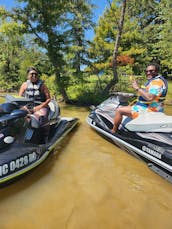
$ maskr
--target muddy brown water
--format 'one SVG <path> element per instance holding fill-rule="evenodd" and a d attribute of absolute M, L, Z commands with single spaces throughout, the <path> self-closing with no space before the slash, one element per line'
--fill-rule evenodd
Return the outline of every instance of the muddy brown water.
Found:
<path fill-rule="evenodd" d="M 126 228 L 135 229 L 150 229 L 154 228 L 159 229 L 172 229 L 172 185 L 150 170 L 145 163 L 135 158 L 103 138 L 88 126 L 85 120 L 89 112 L 88 109 L 61 105 L 61 110 L 62 116 L 70 116 L 80 118 L 80 125 L 66 137 L 57 148 L 56 152 L 51 155 L 45 162 L 18 181 L 6 187 L 0 189 L 0 228 L 3 229 L 70 229 L 122 229 Z M 166 107 L 167 114 L 172 114 L 172 107 Z"/>

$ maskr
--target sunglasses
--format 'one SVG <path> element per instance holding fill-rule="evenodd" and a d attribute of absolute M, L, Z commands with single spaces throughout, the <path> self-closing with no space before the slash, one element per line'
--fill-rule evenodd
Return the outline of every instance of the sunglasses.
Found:
<path fill-rule="evenodd" d="M 155 71 L 156 70 L 146 70 L 145 73 L 149 73 L 150 72 L 151 73 Z"/>
<path fill-rule="evenodd" d="M 29 75 L 33 76 L 37 76 L 39 74 L 35 72 L 33 73 L 29 73 Z"/>

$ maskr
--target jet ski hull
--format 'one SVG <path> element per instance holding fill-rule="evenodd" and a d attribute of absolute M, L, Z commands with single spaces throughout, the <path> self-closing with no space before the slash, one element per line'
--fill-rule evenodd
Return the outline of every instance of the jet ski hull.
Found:
<path fill-rule="evenodd" d="M 46 144 L 40 144 L 40 145 L 29 143 L 25 144 L 24 142 L 23 144 L 15 142 L 4 151 L 0 153 L 0 185 L 3 186 L 9 183 L 33 169 L 41 164 L 49 155 L 56 147 L 63 138 L 77 125 L 79 120 L 76 118 L 67 118 L 63 117 L 53 128 L 53 135 L 50 139 Z"/>
<path fill-rule="evenodd" d="M 89 114 L 86 120 L 89 126 L 91 127 L 104 137 L 134 156 L 146 162 L 149 168 L 164 178 L 172 183 L 172 132 L 164 133 L 155 133 L 139 132 L 131 131 L 125 128 L 125 125 L 122 124 L 119 130 L 113 135 L 110 130 L 112 129 L 113 123 L 113 118 L 111 118 L 115 116 L 115 106 L 118 107 L 120 103 L 118 104 L 110 99 L 101 104 L 97 107 L 95 107 L 93 111 Z"/>
<path fill-rule="evenodd" d="M 0 105 L 0 186 L 10 182 L 41 164 L 49 155 L 55 148 L 58 143 L 76 126 L 79 121 L 78 118 L 66 117 L 60 117 L 60 108 L 55 100 L 51 100 L 49 104 L 48 103 L 49 109 L 48 117 L 41 117 L 38 119 L 33 114 L 29 112 L 30 107 L 35 106 L 34 102 L 30 99 L 25 98 L 21 97 L 17 97 L 10 95 L 6 95 L 6 101 Z M 23 106 L 27 107 L 29 109 L 23 109 Z"/>

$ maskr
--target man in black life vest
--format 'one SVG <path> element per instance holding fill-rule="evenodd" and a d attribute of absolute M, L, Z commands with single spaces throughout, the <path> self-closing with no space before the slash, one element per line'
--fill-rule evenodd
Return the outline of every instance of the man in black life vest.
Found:
<path fill-rule="evenodd" d="M 48 137 L 49 127 L 47 124 L 48 118 L 48 111 L 49 111 L 48 107 L 48 103 L 49 103 L 51 99 L 50 97 L 50 93 L 47 87 L 42 80 L 40 80 L 38 76 L 38 72 L 36 68 L 32 67 L 29 67 L 27 71 L 27 76 L 28 80 L 21 85 L 19 92 L 19 96 L 24 96 L 22 97 L 34 99 L 34 101 L 36 105 L 34 106 L 32 111 L 36 119 L 39 121 L 40 125 L 40 126 L 44 127 L 44 133 L 45 141 L 47 140 L 46 138 Z"/>

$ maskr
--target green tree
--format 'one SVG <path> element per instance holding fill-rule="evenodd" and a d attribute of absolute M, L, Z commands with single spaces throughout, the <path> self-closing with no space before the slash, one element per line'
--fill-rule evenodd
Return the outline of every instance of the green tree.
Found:
<path fill-rule="evenodd" d="M 143 43 L 147 51 L 144 60 L 146 63 L 151 61 L 155 61 L 161 64 L 162 68 L 172 68 L 171 61 L 172 57 L 171 32 L 172 21 L 171 10 L 172 6 L 170 0 L 143 0 L 139 1 L 133 0 L 129 2 L 129 14 L 133 17 L 138 18 L 138 24 L 140 29 L 140 33 L 143 38 Z"/>
<path fill-rule="evenodd" d="M 23 81 L 26 80 L 26 69 L 30 66 L 34 66 L 38 67 L 41 71 L 45 70 L 42 68 L 45 66 L 50 69 L 50 65 L 47 57 L 40 49 L 37 44 L 33 44 L 32 36 L 25 36 L 23 32 L 25 29 L 23 24 L 19 23 L 8 17 L 8 14 L 4 8 L 0 8 L 0 20 L 1 24 L 0 29 L 0 61 L 1 59 L 0 66 L 0 71 L 1 87 L 5 90 L 12 89 L 18 89 Z M 43 72 L 48 72 L 47 70 Z"/>
<path fill-rule="evenodd" d="M 165 0 L 161 1 L 158 7 L 159 11 L 159 14 L 157 18 L 156 30 L 157 38 L 156 42 L 153 45 L 154 51 L 154 55 L 159 61 L 162 67 L 162 71 L 164 69 L 171 70 L 172 72 L 172 29 L 171 31 L 172 25 L 172 17 L 171 12 L 172 8 L 172 4 L 170 0 Z"/>
<path fill-rule="evenodd" d="M 61 94 L 66 102 L 68 102 L 69 98 L 67 94 L 66 89 L 69 83 L 69 77 L 66 70 L 67 66 L 67 62 L 68 58 L 66 54 L 69 50 L 75 51 L 75 55 L 73 59 L 73 63 L 76 69 L 76 73 L 80 75 L 79 65 L 82 64 L 82 60 L 81 56 L 83 52 L 83 37 L 76 36 L 77 31 L 81 32 L 83 36 L 84 31 L 87 27 L 86 24 L 88 20 L 86 22 L 86 12 L 89 20 L 90 8 L 87 3 L 89 1 L 83 1 L 79 0 L 71 1 L 66 0 L 60 1 L 53 0 L 49 1 L 42 0 L 38 1 L 34 0 L 18 0 L 18 2 L 24 2 L 25 4 L 23 7 L 14 9 L 9 15 L 16 19 L 16 21 L 21 21 L 25 27 L 25 33 L 35 34 L 34 40 L 43 50 L 47 55 L 53 67 L 52 70 L 56 77 L 56 83 Z M 72 45 L 76 46 L 76 37 L 78 42 L 82 42 L 77 44 L 77 50 L 72 49 Z M 79 13 L 79 9 L 80 5 L 82 12 L 86 11 L 84 17 Z M 74 32 L 71 38 L 69 35 L 71 31 Z M 71 58 L 69 63 L 72 63 Z M 82 28 L 80 24 L 80 23 L 82 23 Z M 78 20 L 78 23 L 75 21 Z"/>
<path fill-rule="evenodd" d="M 1 88 L 4 87 L 4 89 L 10 89 L 13 85 L 13 88 L 16 88 L 18 84 L 19 76 L 19 70 L 20 62 L 22 58 L 22 54 L 24 46 L 23 45 L 24 40 L 22 34 L 21 35 L 22 27 L 22 26 L 15 22 L 6 20 L 6 18 L 0 17 L 1 24 L 0 29 L 0 70 L 1 84 Z M 5 11 L 2 7 L 0 10 L 1 16 Z"/>
<path fill-rule="evenodd" d="M 74 76 L 75 81 L 79 82 L 83 82 L 84 79 L 84 75 L 83 66 L 89 64 L 88 53 L 88 45 L 89 41 L 85 39 L 85 32 L 89 29 L 93 28 L 94 24 L 92 21 L 92 9 L 94 5 L 90 3 L 90 1 L 77 0 L 75 4 L 71 4 L 70 10 L 71 16 L 69 19 L 69 34 L 71 46 L 70 44 L 67 55 L 68 62 L 71 67 L 69 69 L 73 71 L 69 73 Z"/>
<path fill-rule="evenodd" d="M 171 68 L 171 61 L 172 57 L 171 46 L 171 25 L 172 17 L 170 13 L 171 8 L 171 4 L 170 0 L 165 0 L 161 1 L 155 0 L 152 1 L 148 0 L 143 0 L 139 1 L 133 0 L 125 2 L 126 1 L 117 1 L 113 0 L 106 9 L 103 15 L 100 19 L 98 25 L 95 30 L 95 36 L 90 48 L 90 55 L 93 60 L 93 64 L 97 72 L 102 71 L 102 70 L 110 76 L 104 91 L 108 92 L 112 85 L 116 84 L 120 71 L 124 71 L 136 74 L 141 74 L 148 63 L 154 61 L 161 63 L 162 68 Z M 109 69 L 109 62 L 113 70 L 113 76 Z M 123 8 L 119 8 L 123 3 Z M 124 8 L 126 2 L 126 11 Z"/>
<path fill-rule="evenodd" d="M 19 8 L 13 9 L 14 17 L 19 20 L 24 24 L 26 29 L 25 32 L 35 35 L 34 40 L 38 45 L 44 49 L 53 67 L 53 70 L 56 76 L 56 82 L 58 86 L 60 92 L 63 96 L 66 102 L 68 98 L 65 88 L 63 77 L 61 74 L 61 69 L 65 65 L 64 57 L 66 38 L 65 34 L 66 18 L 67 11 L 68 7 L 68 0 L 60 1 L 54 1 L 56 0 L 48 1 L 43 0 L 37 1 L 33 1 L 27 0 L 25 1 L 18 1 L 20 2 L 24 2 L 25 4 L 23 8 Z"/>
<path fill-rule="evenodd" d="M 119 51 L 119 47 L 121 42 L 121 38 L 123 30 L 124 24 L 124 20 L 126 8 L 127 1 L 125 0 L 123 0 L 121 4 L 122 4 L 121 9 L 121 11 L 119 23 L 117 23 L 118 27 L 115 43 L 115 46 L 113 52 L 112 64 L 113 72 L 113 77 L 109 83 L 107 85 L 104 90 L 105 93 L 109 92 L 109 91 L 112 87 L 113 86 L 118 82 L 118 78 L 117 67 L 118 66 L 117 62 L 117 58 Z"/>
<path fill-rule="evenodd" d="M 145 49 L 142 41 L 142 37 L 138 28 L 138 22 L 137 18 L 131 18 L 128 13 L 128 9 L 125 1 L 121 1 L 121 4 L 119 4 L 119 1 L 112 1 L 111 5 L 105 11 L 103 15 L 100 19 L 98 25 L 95 30 L 95 36 L 90 49 L 90 55 L 93 59 L 94 63 L 94 66 L 97 71 L 103 71 L 111 76 L 110 80 L 104 89 L 104 92 L 107 93 L 110 89 L 118 80 L 118 74 L 122 67 L 119 66 L 123 66 L 127 65 L 138 66 L 138 56 L 142 55 L 143 56 L 145 52 Z M 122 59 L 128 59 L 128 62 L 122 63 L 121 62 Z M 132 68 L 129 72 L 132 73 Z M 113 69 L 113 75 L 111 74 Z M 125 16 L 125 22 L 124 19 L 124 14 Z"/>

